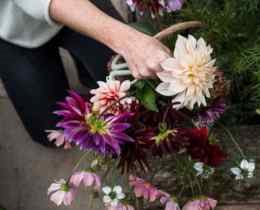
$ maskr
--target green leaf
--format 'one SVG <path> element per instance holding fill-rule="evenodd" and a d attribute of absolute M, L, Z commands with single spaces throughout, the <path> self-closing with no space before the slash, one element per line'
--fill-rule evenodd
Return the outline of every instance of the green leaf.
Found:
<path fill-rule="evenodd" d="M 138 89 L 143 89 L 145 85 L 145 81 L 143 80 L 139 80 L 133 85 Z"/>
<path fill-rule="evenodd" d="M 154 90 L 153 90 L 149 84 L 145 83 L 143 84 L 145 84 L 143 88 L 139 89 L 137 89 L 137 97 L 140 101 L 143 106 L 148 109 L 148 110 L 157 112 L 159 111 L 156 102 L 156 94 Z"/>

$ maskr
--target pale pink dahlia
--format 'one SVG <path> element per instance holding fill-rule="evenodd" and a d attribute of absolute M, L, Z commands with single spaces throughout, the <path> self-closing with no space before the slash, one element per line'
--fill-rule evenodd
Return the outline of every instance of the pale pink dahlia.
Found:
<path fill-rule="evenodd" d="M 63 179 L 60 180 L 54 183 L 52 183 L 48 189 L 48 190 L 47 194 L 50 196 L 50 200 L 56 204 L 58 206 L 59 206 L 63 203 L 66 206 L 71 205 L 72 202 L 75 197 L 75 195 L 76 191 L 74 187 L 71 186 Z"/>
<path fill-rule="evenodd" d="M 209 198 L 200 198 L 202 199 L 198 199 L 191 201 L 190 200 L 187 204 L 186 203 L 182 209 L 185 210 L 211 210 L 215 209 L 217 205 L 217 201 L 213 199 Z"/>
<path fill-rule="evenodd" d="M 75 172 L 71 177 L 70 180 L 70 184 L 71 184 L 76 187 L 79 187 L 82 181 L 86 188 L 87 187 L 93 187 L 96 191 L 100 190 L 101 185 L 101 181 L 99 176 L 92 172 L 83 171 L 79 172 Z"/>
<path fill-rule="evenodd" d="M 206 98 L 210 98 L 210 94 L 209 90 L 212 88 L 215 81 L 215 59 L 212 59 L 211 56 L 213 50 L 201 37 L 198 41 L 192 36 L 190 35 L 186 38 L 179 35 L 176 44 L 174 52 L 174 57 L 167 59 L 160 64 L 163 70 L 162 72 L 158 72 L 157 75 L 162 82 L 156 88 L 157 92 L 165 96 L 172 96 L 174 97 L 172 101 L 175 109 L 179 109 L 185 107 L 191 110 L 193 109 L 195 104 L 199 106 L 203 105 L 206 106 Z"/>
<path fill-rule="evenodd" d="M 54 142 L 54 143 L 57 147 L 61 147 L 61 146 L 65 149 L 70 149 L 71 147 L 71 145 L 68 140 L 65 139 L 64 132 L 61 130 L 46 130 L 46 131 L 48 134 L 47 138 L 48 138 L 50 142 Z"/>
<path fill-rule="evenodd" d="M 140 178 L 130 175 L 129 178 L 129 185 L 134 188 L 134 192 L 136 197 L 138 198 L 142 197 L 150 202 L 152 202 L 163 197 L 168 198 L 169 196 L 168 194 L 158 189 L 148 182 Z"/>
<path fill-rule="evenodd" d="M 106 82 L 99 81 L 98 83 L 99 87 L 96 89 L 91 90 L 90 93 L 94 95 L 90 100 L 93 104 L 93 107 L 94 111 L 98 111 L 102 112 L 105 110 L 109 111 L 113 113 L 116 106 L 118 106 L 119 100 L 127 95 L 127 91 L 131 88 L 130 87 L 131 84 L 129 80 L 124 80 L 126 81 L 121 82 L 117 80 L 110 80 Z"/>

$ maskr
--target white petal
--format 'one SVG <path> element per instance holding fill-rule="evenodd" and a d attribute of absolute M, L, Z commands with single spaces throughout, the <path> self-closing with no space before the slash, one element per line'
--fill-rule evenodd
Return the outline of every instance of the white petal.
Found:
<path fill-rule="evenodd" d="M 187 54 L 186 49 L 186 45 L 187 39 L 184 37 L 180 35 L 178 35 L 177 41 L 176 41 L 174 53 L 174 57 L 178 59 L 182 59 L 183 57 L 183 55 Z"/>
<path fill-rule="evenodd" d="M 50 200 L 54 202 L 57 206 L 60 206 L 62 203 L 64 199 L 66 192 L 64 191 L 58 191 L 54 193 L 50 196 Z"/>
<path fill-rule="evenodd" d="M 51 193 L 56 191 L 60 189 L 61 185 L 62 184 L 53 183 L 53 185 L 52 183 L 48 189 L 47 194 L 49 195 Z"/>
<path fill-rule="evenodd" d="M 158 72 L 157 75 L 159 79 L 163 82 L 165 82 L 169 83 L 173 81 L 175 79 L 176 79 L 172 74 L 171 72 L 167 71 L 160 71 L 162 72 Z"/>
<path fill-rule="evenodd" d="M 103 193 L 107 195 L 111 193 L 112 191 L 111 187 L 107 186 L 106 186 L 102 188 L 102 191 L 105 192 Z"/>
<path fill-rule="evenodd" d="M 124 193 L 120 193 L 118 194 L 117 195 L 117 199 L 121 200 L 125 198 L 125 194 Z"/>
<path fill-rule="evenodd" d="M 254 173 L 253 172 L 249 172 L 247 177 L 249 178 L 253 178 L 254 177 Z"/>
<path fill-rule="evenodd" d="M 237 168 L 239 167 L 233 167 L 235 168 L 231 168 L 230 170 L 233 174 L 237 176 L 241 175 L 241 169 Z"/>
<path fill-rule="evenodd" d="M 110 203 L 112 200 L 109 196 L 105 195 L 103 198 L 103 202 L 106 203 Z"/>
<path fill-rule="evenodd" d="M 198 171 L 201 172 L 203 172 L 204 163 L 200 162 L 198 162 L 194 164 L 193 168 Z"/>
<path fill-rule="evenodd" d="M 186 87 L 176 80 L 174 80 L 170 83 L 161 83 L 156 87 L 156 91 L 162 95 L 167 96 L 173 96 L 179 93 L 184 91 Z"/>
<path fill-rule="evenodd" d="M 240 168 L 244 170 L 248 170 L 249 166 L 249 162 L 247 160 L 243 159 L 240 164 Z"/>
<path fill-rule="evenodd" d="M 256 164 L 255 166 L 255 161 L 254 160 L 250 160 L 248 166 L 248 170 L 249 172 L 253 172 L 255 170 Z"/>
<path fill-rule="evenodd" d="M 160 65 L 163 70 L 171 72 L 177 69 L 180 69 L 180 66 L 177 60 L 177 59 L 170 57 L 172 58 L 168 58 L 161 62 Z"/>
<path fill-rule="evenodd" d="M 165 82 L 161 83 L 156 87 L 156 91 L 162 95 L 167 96 L 174 96 L 176 94 L 175 91 L 175 90 L 170 89 L 170 83 L 163 83 Z"/>
<path fill-rule="evenodd" d="M 113 192 L 116 192 L 118 194 L 122 193 L 122 187 L 118 185 L 113 188 Z"/>

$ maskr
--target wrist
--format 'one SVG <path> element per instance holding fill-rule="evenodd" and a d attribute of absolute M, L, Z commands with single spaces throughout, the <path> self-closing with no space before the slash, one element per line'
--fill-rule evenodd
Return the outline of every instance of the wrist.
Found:
<path fill-rule="evenodd" d="M 129 26 L 125 25 L 125 28 L 122 30 L 118 32 L 113 36 L 110 36 L 114 38 L 113 39 L 111 48 L 117 53 L 123 56 L 124 57 L 133 49 L 136 42 L 138 40 L 141 38 L 141 33 L 137 31 L 133 28 Z"/>

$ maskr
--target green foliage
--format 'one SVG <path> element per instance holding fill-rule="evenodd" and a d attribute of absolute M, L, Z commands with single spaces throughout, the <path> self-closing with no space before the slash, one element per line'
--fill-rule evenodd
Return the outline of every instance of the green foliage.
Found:
<path fill-rule="evenodd" d="M 158 108 L 156 102 L 156 94 L 154 90 L 154 86 L 151 82 L 142 80 L 143 81 L 138 81 L 135 86 L 136 86 L 136 93 L 137 97 L 140 101 L 142 105 L 146 107 L 147 109 L 151 111 L 155 111 L 158 112 Z"/>
<path fill-rule="evenodd" d="M 255 118 L 256 110 L 260 105 L 260 11 L 260 0 L 187 0 L 184 8 L 178 15 L 170 15 L 164 18 L 163 22 L 169 24 L 186 20 L 200 20 L 206 25 L 199 30 L 187 31 L 184 33 L 191 33 L 198 37 L 202 37 L 213 46 L 218 66 L 232 82 L 230 114 L 230 123 L 252 123 L 252 119 Z M 176 37 L 172 37 L 172 43 L 174 43 Z"/>

